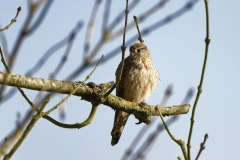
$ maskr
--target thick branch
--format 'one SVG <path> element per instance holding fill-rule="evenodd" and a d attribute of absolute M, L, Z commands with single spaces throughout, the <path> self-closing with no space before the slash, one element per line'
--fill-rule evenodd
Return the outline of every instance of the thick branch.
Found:
<path fill-rule="evenodd" d="M 134 115 L 139 121 L 149 124 L 152 116 L 158 116 L 157 107 L 160 107 L 161 112 L 163 116 L 167 116 L 174 115 L 184 114 L 188 113 L 190 106 L 189 104 L 174 106 L 170 107 L 152 106 L 146 104 L 144 107 L 140 107 L 137 103 L 127 101 L 119 97 L 110 94 L 107 98 L 103 103 L 101 101 L 101 96 L 112 86 L 114 82 L 110 82 L 103 84 L 97 85 L 91 82 L 86 84 L 79 82 L 74 82 L 54 80 L 45 79 L 19 75 L 13 74 L 8 74 L 0 71 L 0 84 L 19 87 L 34 90 L 50 92 L 64 94 L 68 94 L 74 89 L 81 83 L 81 85 L 74 95 L 82 98 L 82 99 L 92 103 L 101 104 L 101 103 L 110 107 L 113 109 L 121 110 Z"/>

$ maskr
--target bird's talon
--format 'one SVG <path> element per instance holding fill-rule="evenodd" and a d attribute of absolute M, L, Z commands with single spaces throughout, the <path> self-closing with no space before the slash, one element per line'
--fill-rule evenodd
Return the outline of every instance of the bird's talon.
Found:
<path fill-rule="evenodd" d="M 134 124 L 138 125 L 142 123 L 141 121 L 140 121 Z"/>

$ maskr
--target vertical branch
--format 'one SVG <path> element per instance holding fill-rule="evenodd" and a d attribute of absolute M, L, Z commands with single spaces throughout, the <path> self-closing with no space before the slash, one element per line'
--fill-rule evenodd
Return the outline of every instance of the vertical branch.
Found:
<path fill-rule="evenodd" d="M 197 104 L 199 99 L 202 92 L 202 86 L 204 78 L 204 77 L 206 66 L 208 54 L 208 50 L 210 41 L 209 34 L 209 15 L 208 4 L 208 0 L 204 0 L 205 4 L 206 16 L 206 30 L 205 47 L 205 54 L 203 66 L 201 76 L 200 83 L 198 87 L 198 91 L 196 97 L 193 108 L 192 113 L 190 127 L 188 138 L 187 148 L 188 150 L 188 160 L 191 160 L 191 155 L 190 151 L 191 147 L 191 139 L 193 130 L 194 122 L 195 113 Z"/>
<path fill-rule="evenodd" d="M 125 53 L 126 48 L 125 43 L 125 39 L 127 27 L 128 15 L 129 12 L 128 7 L 128 0 L 126 0 L 126 4 L 125 17 L 125 23 L 123 35 L 123 43 L 121 47 L 122 53 L 121 68 L 120 75 L 118 80 L 116 80 L 116 82 L 107 93 L 103 95 L 102 101 L 104 101 L 107 97 L 118 85 L 121 79 L 123 69 L 124 65 Z"/>

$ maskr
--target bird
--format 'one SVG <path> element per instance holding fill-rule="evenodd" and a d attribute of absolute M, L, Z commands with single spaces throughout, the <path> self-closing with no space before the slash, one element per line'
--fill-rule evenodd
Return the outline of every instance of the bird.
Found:
<path fill-rule="evenodd" d="M 158 86 L 158 82 L 160 81 L 160 76 L 153 64 L 148 47 L 143 43 L 136 43 L 131 45 L 129 49 L 130 55 L 124 59 L 124 64 L 120 81 L 116 88 L 116 96 L 120 97 L 128 101 L 135 102 L 140 104 L 145 103 L 146 100 L 151 94 Z M 113 146 L 117 144 L 120 138 L 126 123 L 130 114 L 119 110 L 115 110 L 115 116 L 114 121 L 113 128 L 111 132 L 112 137 L 111 144 Z M 120 62 L 115 73 L 117 82 L 119 78 L 122 66 L 122 62 Z"/>

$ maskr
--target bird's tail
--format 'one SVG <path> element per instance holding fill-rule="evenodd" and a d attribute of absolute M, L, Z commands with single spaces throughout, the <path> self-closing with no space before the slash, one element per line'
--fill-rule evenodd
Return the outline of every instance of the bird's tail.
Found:
<path fill-rule="evenodd" d="M 122 111 L 117 111 L 116 109 L 115 114 L 115 116 L 113 128 L 111 133 L 112 137 L 111 144 L 113 146 L 118 143 L 118 142 L 120 138 L 125 125 L 127 121 L 130 114 Z"/>

